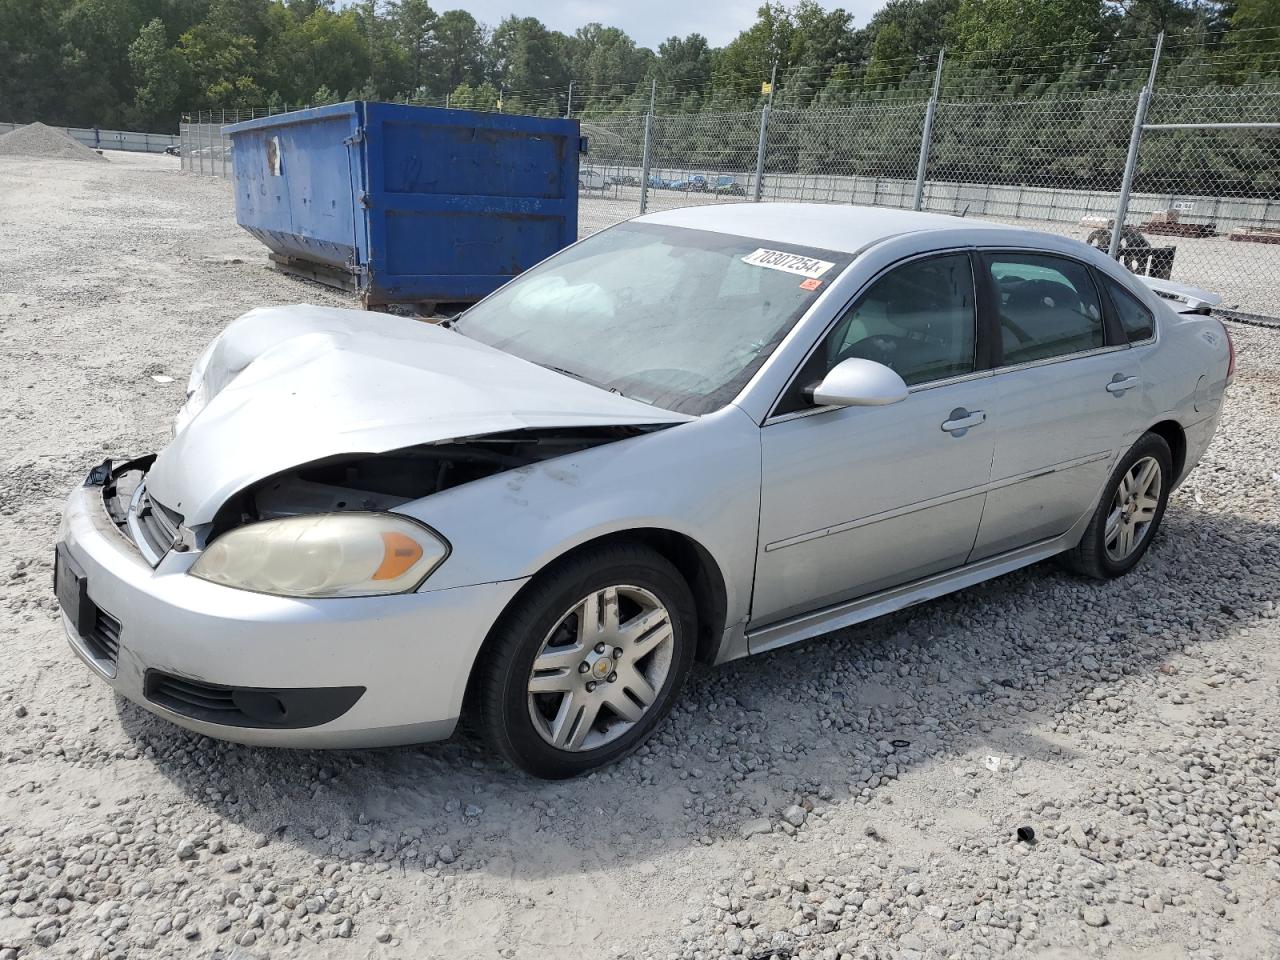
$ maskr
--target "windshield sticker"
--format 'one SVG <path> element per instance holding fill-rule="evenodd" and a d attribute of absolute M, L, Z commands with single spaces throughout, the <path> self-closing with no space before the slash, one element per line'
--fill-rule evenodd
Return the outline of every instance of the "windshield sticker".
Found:
<path fill-rule="evenodd" d="M 798 254 L 760 248 L 743 257 L 743 262 L 753 265 L 774 269 L 813 279 L 820 277 L 834 266 L 833 263 Z"/>
<path fill-rule="evenodd" d="M 821 286 L 823 281 L 815 278 L 812 278 L 801 281 L 799 288 L 807 291 L 817 290 Z"/>

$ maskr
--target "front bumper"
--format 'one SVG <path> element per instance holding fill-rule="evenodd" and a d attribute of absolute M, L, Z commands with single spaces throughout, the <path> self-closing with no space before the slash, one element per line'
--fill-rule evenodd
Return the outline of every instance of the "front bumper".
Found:
<path fill-rule="evenodd" d="M 99 486 L 82 486 L 67 501 L 60 540 L 65 551 L 84 574 L 88 598 L 116 625 L 114 665 L 103 659 L 101 647 L 81 637 L 64 612 L 63 623 L 73 649 L 100 678 L 141 707 L 195 732 L 240 743 L 295 747 L 361 747 L 420 742 L 448 737 L 455 728 L 471 666 L 493 622 L 525 581 L 520 580 L 383 597 L 303 600 L 263 595 L 208 583 L 187 574 L 195 554 L 170 553 L 154 570 L 109 519 Z M 298 690 L 364 687 L 364 692 L 335 719 L 301 728 L 228 725 L 178 713 L 153 699 L 159 674 L 216 687 Z"/>

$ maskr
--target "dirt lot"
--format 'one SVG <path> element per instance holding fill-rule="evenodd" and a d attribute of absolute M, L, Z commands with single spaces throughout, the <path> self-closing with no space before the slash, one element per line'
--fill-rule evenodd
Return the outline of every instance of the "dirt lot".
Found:
<path fill-rule="evenodd" d="M 110 154 L 110 165 L 0 159 L 0 781 L 0 960 L 35 957 L 713 958 L 974 957 L 1274 958 L 1280 955 L 1280 526 L 1280 332 L 1235 326 L 1241 369 L 1215 446 L 1172 503 L 1161 536 L 1138 573 L 1106 586 L 1075 580 L 1048 564 L 817 642 L 698 675 L 652 745 L 614 768 L 579 781 L 549 785 L 514 774 L 469 740 L 385 751 L 315 753 L 239 748 L 190 735 L 114 698 L 67 649 L 49 587 L 61 498 L 93 462 L 154 449 L 165 441 L 190 363 L 212 335 L 243 310 L 259 304 L 343 299 L 267 271 L 263 249 L 234 226 L 228 183 L 179 175 L 175 158 Z M 1035 829 L 1034 844 L 1016 839 L 1022 825 Z"/>

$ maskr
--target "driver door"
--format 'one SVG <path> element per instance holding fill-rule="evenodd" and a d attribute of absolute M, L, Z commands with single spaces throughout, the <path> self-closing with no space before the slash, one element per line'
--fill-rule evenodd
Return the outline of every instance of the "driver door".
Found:
<path fill-rule="evenodd" d="M 762 430 L 762 501 L 751 625 L 762 626 L 963 565 L 974 545 L 991 471 L 996 426 L 987 417 L 995 406 L 991 374 L 979 367 L 973 265 L 967 252 L 926 256 L 897 265 L 881 276 L 848 308 L 812 354 Z M 882 407 L 818 408 L 805 400 L 803 388 L 818 382 L 836 364 L 852 355 L 878 361 L 894 369 L 911 388 L 905 401 Z"/>

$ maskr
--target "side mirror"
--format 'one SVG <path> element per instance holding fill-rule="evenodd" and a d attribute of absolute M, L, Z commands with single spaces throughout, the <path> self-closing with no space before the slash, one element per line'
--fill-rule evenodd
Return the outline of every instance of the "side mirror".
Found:
<path fill-rule="evenodd" d="M 837 364 L 818 385 L 812 388 L 812 399 L 815 404 L 844 407 L 851 406 L 872 406 L 887 405 L 903 401 L 908 395 L 908 387 L 897 373 L 885 365 L 864 358 L 849 358 Z"/>

